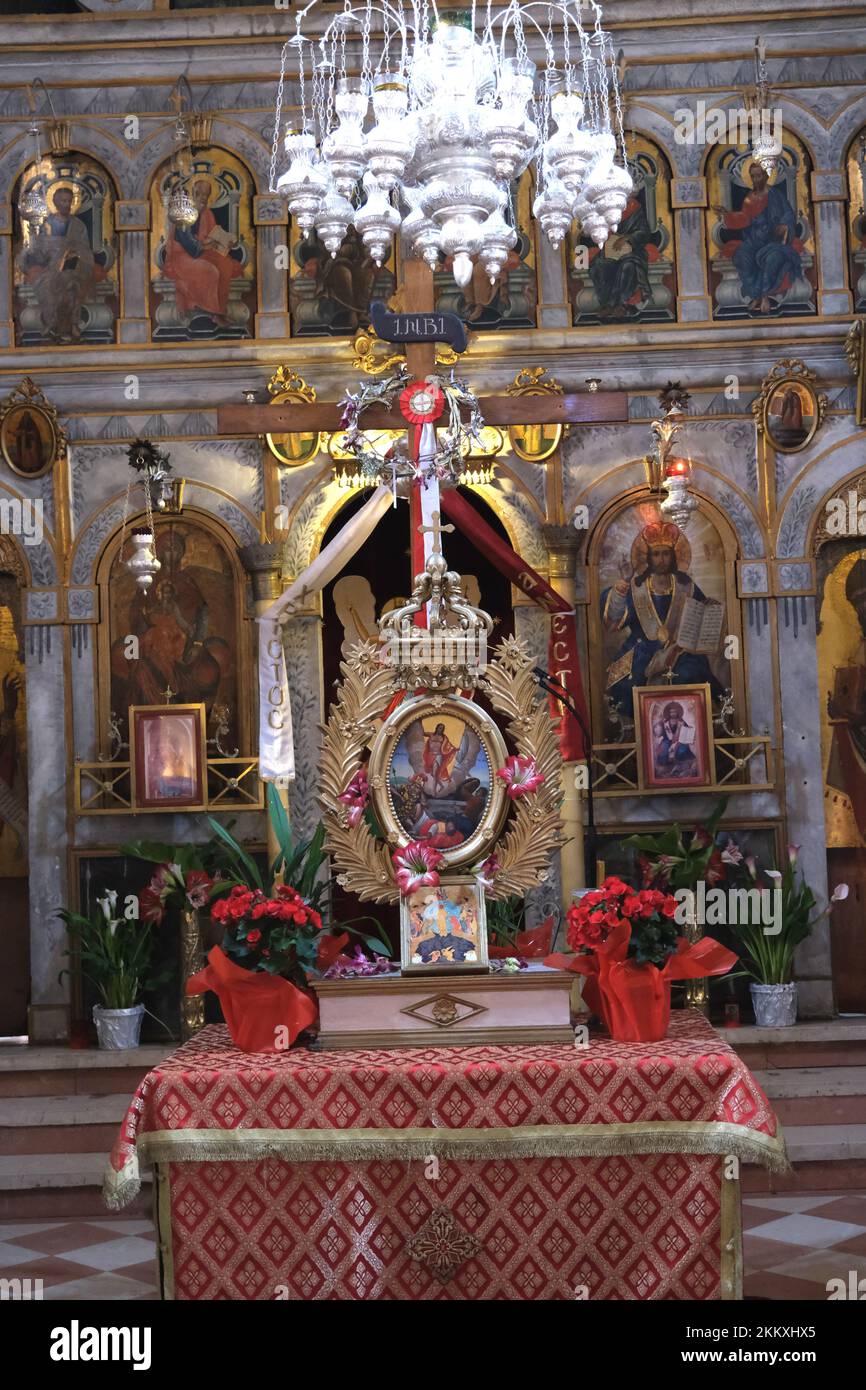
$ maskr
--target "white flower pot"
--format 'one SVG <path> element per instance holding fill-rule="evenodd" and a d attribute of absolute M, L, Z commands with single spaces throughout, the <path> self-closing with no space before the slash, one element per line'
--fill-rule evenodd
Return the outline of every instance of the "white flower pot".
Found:
<path fill-rule="evenodd" d="M 763 984 L 751 983 L 749 987 L 757 1026 L 775 1028 L 794 1026 L 797 1016 L 797 986 L 794 982 L 786 984 Z"/>
<path fill-rule="evenodd" d="M 125 1049 L 139 1047 L 141 1026 L 145 1009 L 142 1003 L 131 1008 L 119 1009 L 107 1009 L 99 1005 L 93 1005 L 93 1017 L 96 1027 L 99 1047 L 103 1049 Z"/>

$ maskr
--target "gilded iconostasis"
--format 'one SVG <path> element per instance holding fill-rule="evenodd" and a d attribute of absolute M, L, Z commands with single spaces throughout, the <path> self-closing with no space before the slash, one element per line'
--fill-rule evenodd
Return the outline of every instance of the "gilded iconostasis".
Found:
<path fill-rule="evenodd" d="M 466 459 L 464 492 L 526 564 L 557 583 L 574 609 L 594 741 L 601 747 L 595 815 L 608 851 L 626 827 L 707 818 L 718 795 L 756 847 L 803 842 L 812 883 L 827 886 L 827 858 L 814 797 L 823 802 L 830 852 L 866 854 L 866 555 L 858 535 L 830 556 L 817 538 L 829 499 L 859 485 L 866 423 L 866 334 L 844 345 L 853 321 L 866 313 L 866 63 L 849 20 L 815 21 L 808 45 L 760 16 L 749 19 L 767 42 L 767 104 L 780 116 L 778 156 L 762 162 L 741 119 L 754 97 L 754 34 L 695 8 L 687 23 L 673 15 L 647 33 L 619 26 L 616 39 L 630 190 L 616 230 L 598 243 L 579 220 L 553 245 L 537 217 L 538 171 L 528 168 L 508 185 L 503 217 L 514 238 L 491 274 L 477 262 L 467 277 L 447 254 L 432 264 L 433 308 L 459 316 L 470 336 L 467 353 L 439 362 L 480 396 L 507 397 L 506 417 Z M 290 82 L 275 155 L 272 129 L 279 54 L 257 17 L 220 4 L 198 32 L 174 5 L 147 13 L 148 42 L 90 49 L 86 31 L 106 18 L 58 15 L 58 31 L 75 28 L 75 62 L 58 46 L 57 82 L 7 84 L 0 96 L 0 265 L 0 503 L 18 506 L 33 535 L 8 538 L 18 567 L 0 575 L 0 882 L 12 882 L 30 861 L 31 924 L 51 942 L 33 997 L 46 1006 L 45 1031 L 59 1033 L 55 910 L 65 884 L 98 884 L 131 831 L 131 809 L 103 800 L 92 817 L 81 810 L 82 767 L 106 785 L 130 756 L 130 708 L 174 702 L 202 708 L 206 759 L 256 757 L 255 620 L 272 588 L 299 576 L 365 499 L 336 430 L 236 434 L 220 428 L 219 411 L 281 400 L 334 403 L 387 375 L 403 352 L 371 333 L 371 303 L 406 309 L 407 257 L 398 235 L 381 251 L 352 227 L 335 245 L 322 218 L 302 227 L 273 188 L 285 165 L 280 137 L 295 126 L 300 94 Z M 300 835 L 316 827 L 319 733 L 348 652 L 412 586 L 409 540 L 399 507 L 374 541 L 284 626 L 298 771 L 288 799 Z M 171 458 L 174 483 L 155 519 L 158 576 L 143 595 L 123 563 L 144 513 L 128 505 L 126 452 L 137 438 L 153 442 Z M 476 601 L 547 663 L 547 618 L 463 538 L 448 535 L 445 549 Z M 512 400 L 538 380 L 571 397 L 621 391 L 622 410 L 568 426 L 520 424 Z M 673 381 L 688 394 L 677 449 L 689 511 L 662 510 L 664 479 L 653 475 L 660 393 Z M 818 950 L 808 976 L 815 1010 L 827 1005 L 833 966 Z M 685 134 L 682 116 L 716 108 L 725 116 L 717 133 Z M 445 767 L 459 730 L 422 731 Z M 237 812 L 242 836 L 264 842 L 259 808 Z M 630 748 L 625 782 L 605 769 Z M 199 834 L 196 816 L 178 814 L 179 834 Z M 122 0 L 110 19 L 120 37 L 127 18 Z M 384 429 L 372 443 L 385 455 L 395 441 Z"/>

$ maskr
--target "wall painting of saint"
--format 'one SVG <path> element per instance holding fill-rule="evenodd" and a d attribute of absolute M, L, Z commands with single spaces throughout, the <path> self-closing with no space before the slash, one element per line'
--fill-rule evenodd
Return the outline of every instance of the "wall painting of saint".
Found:
<path fill-rule="evenodd" d="M 253 179 L 245 165 L 235 156 L 217 147 L 197 148 L 179 170 L 171 159 L 157 173 L 151 185 L 151 308 L 153 340 L 163 341 L 192 341 L 248 338 L 254 336 L 256 253 L 256 241 L 252 218 Z M 197 211 L 196 221 L 186 225 L 173 222 L 168 215 L 168 201 L 177 184 L 181 182 Z"/>
<path fill-rule="evenodd" d="M 788 131 L 775 168 L 770 173 L 752 156 L 749 147 L 725 146 L 712 155 L 708 168 L 708 236 L 710 282 L 715 319 L 793 316 L 816 313 L 816 274 L 813 212 L 809 185 L 811 165 L 803 145 Z"/>
<path fill-rule="evenodd" d="M 108 584 L 110 656 L 110 689 L 106 694 L 123 736 L 127 737 L 129 706 L 204 702 L 208 724 L 216 706 L 227 706 L 229 727 L 224 744 L 233 747 L 239 745 L 238 621 L 233 570 L 225 551 L 209 530 L 186 520 L 159 522 L 156 528 L 156 553 L 162 567 L 146 593 L 141 593 L 118 553 L 112 562 Z M 130 660 L 127 637 L 136 636 L 138 655 Z"/>
<path fill-rule="evenodd" d="M 854 313 L 866 313 L 866 198 L 863 193 L 866 186 L 866 128 L 851 143 L 848 159 L 848 194 L 850 280 L 854 297 Z"/>
<path fill-rule="evenodd" d="M 611 520 L 602 538 L 597 557 L 601 659 L 593 706 L 600 714 L 599 723 L 602 740 L 621 736 L 625 724 L 634 718 L 634 689 L 649 686 L 708 685 L 713 699 L 721 696 L 731 683 L 730 663 L 724 656 L 726 584 L 724 543 L 709 517 L 697 511 L 690 521 L 688 535 L 661 516 L 657 503 L 645 502 L 626 507 Z"/>
<path fill-rule="evenodd" d="M 628 166 L 634 186 L 616 234 L 611 235 L 601 249 L 588 237 L 570 234 L 567 240 L 568 286 L 574 324 L 582 326 L 613 320 L 636 322 L 666 322 L 676 318 L 676 280 L 673 221 L 670 198 L 670 171 L 666 159 L 656 146 L 641 136 L 630 137 Z"/>
<path fill-rule="evenodd" d="M 14 315 L 16 343 L 23 346 L 115 342 L 118 310 L 118 250 L 114 222 L 115 189 L 108 173 L 91 158 L 76 154 L 48 156 L 24 170 L 13 194 L 14 222 Z M 23 194 L 40 189 L 48 206 L 48 214 L 42 221 L 23 219 L 17 210 Z"/>
<path fill-rule="evenodd" d="M 305 234 L 290 220 L 290 288 L 289 293 L 292 336 L 351 336 L 360 328 L 370 325 L 369 306 L 374 299 L 389 303 L 396 287 L 395 258 L 393 250 L 381 267 L 377 266 L 354 227 L 350 226 L 339 250 L 333 257 L 315 233 Z"/>
<path fill-rule="evenodd" d="M 817 645 L 822 704 L 825 714 L 822 731 L 825 790 L 826 841 L 828 848 L 866 847 L 866 549 L 854 543 L 830 571 L 824 585 Z"/>

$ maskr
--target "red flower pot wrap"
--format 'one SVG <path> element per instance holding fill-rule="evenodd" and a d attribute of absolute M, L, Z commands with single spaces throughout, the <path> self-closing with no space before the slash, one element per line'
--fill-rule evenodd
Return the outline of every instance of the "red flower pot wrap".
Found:
<path fill-rule="evenodd" d="M 289 1046 L 317 1018 L 317 1006 L 315 1000 L 284 978 L 257 971 L 247 971 L 234 964 L 219 947 L 215 945 L 208 954 L 208 965 L 187 980 L 185 990 L 189 996 L 211 990 L 218 996 L 231 1037 L 238 1048 L 246 1052 L 276 1052 L 280 1029 L 287 1029 Z"/>
<path fill-rule="evenodd" d="M 551 916 L 532 929 L 518 933 L 513 947 L 489 944 L 488 951 L 489 957 L 502 959 L 516 956 L 526 959 L 542 958 L 550 952 L 554 931 L 554 922 Z"/>
<path fill-rule="evenodd" d="M 627 955 L 631 932 L 630 924 L 624 921 L 593 953 L 570 955 L 556 954 L 545 958 L 545 964 L 560 969 L 569 969 L 584 976 L 583 997 L 591 1012 L 600 1016 L 612 1039 L 624 1042 L 660 1041 L 666 1036 L 670 1020 L 670 986 L 673 981 L 724 974 L 737 963 L 737 956 L 712 937 L 703 937 L 693 944 L 681 937 L 677 938 L 677 949 L 661 969 L 650 963 L 639 963 Z"/>

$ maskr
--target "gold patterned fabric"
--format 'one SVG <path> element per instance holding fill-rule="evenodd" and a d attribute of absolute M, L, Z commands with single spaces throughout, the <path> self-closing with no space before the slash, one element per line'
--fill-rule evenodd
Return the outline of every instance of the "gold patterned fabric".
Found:
<path fill-rule="evenodd" d="M 659 1044 L 622 1044 L 594 1035 L 588 1046 L 427 1047 L 331 1053 L 242 1054 L 222 1026 L 207 1027 L 146 1077 L 133 1098 L 105 1180 L 109 1205 L 121 1206 L 138 1190 L 138 1161 L 156 1164 L 164 1296 L 182 1298 L 712 1298 L 737 1296 L 739 1261 L 737 1162 L 742 1159 L 785 1168 L 785 1145 L 766 1097 L 746 1066 L 698 1012 L 674 1012 L 668 1037 Z"/>

